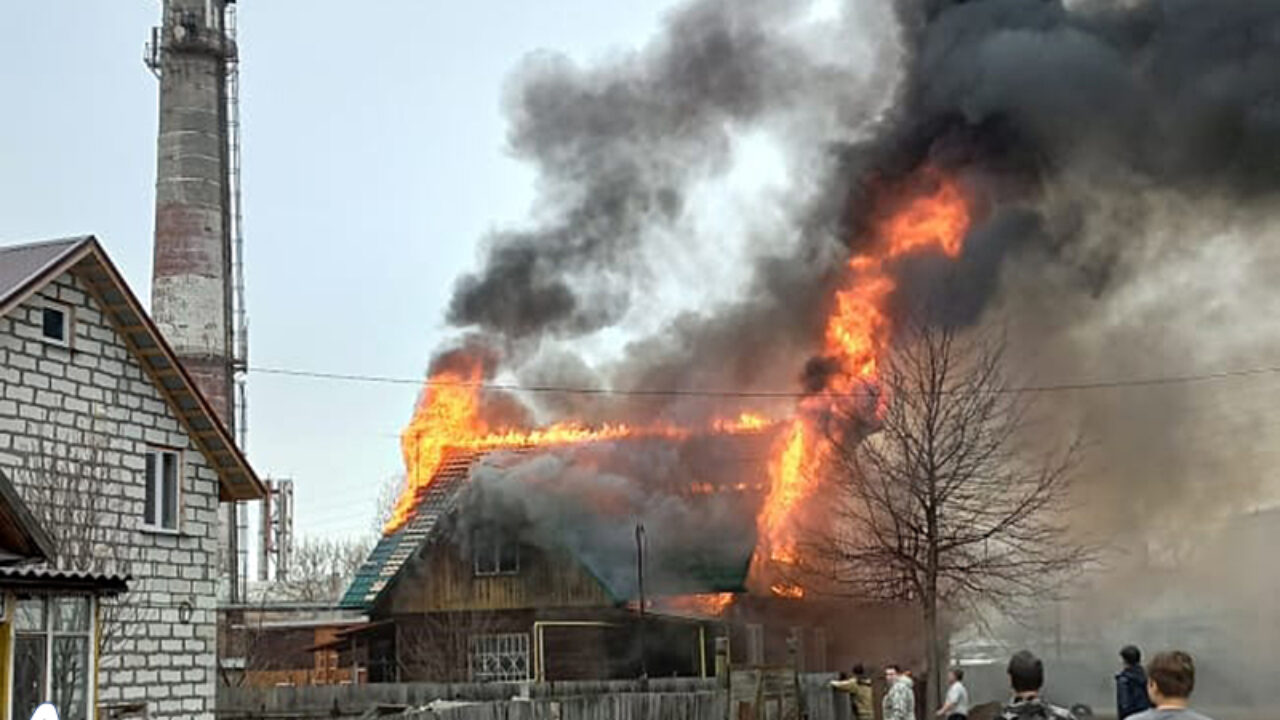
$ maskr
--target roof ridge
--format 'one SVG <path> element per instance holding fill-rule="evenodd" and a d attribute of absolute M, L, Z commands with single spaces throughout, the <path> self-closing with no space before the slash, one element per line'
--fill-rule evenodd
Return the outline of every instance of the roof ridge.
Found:
<path fill-rule="evenodd" d="M 92 234 L 81 234 L 28 242 L 21 242 L 9 244 L 0 244 L 0 252 L 21 249 L 37 248 L 62 243 L 74 244 L 92 239 L 96 236 Z"/>

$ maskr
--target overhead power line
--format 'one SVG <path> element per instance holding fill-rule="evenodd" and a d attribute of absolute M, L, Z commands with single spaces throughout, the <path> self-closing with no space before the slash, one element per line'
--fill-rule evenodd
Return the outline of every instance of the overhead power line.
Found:
<path fill-rule="evenodd" d="M 751 391 L 673 388 L 667 389 L 616 389 L 592 387 L 488 382 L 453 381 L 255 366 L 248 369 L 249 373 L 332 381 L 439 387 L 471 387 L 479 390 L 525 393 L 667 398 L 690 397 L 748 399 L 801 399 L 811 394 L 798 391 Z M 1011 393 L 1044 393 L 1132 388 L 1189 384 L 1228 379 L 1280 374 L 1280 365 L 1191 374 L 1053 383 L 1006 387 L 990 392 Z M 873 393 L 869 390 L 844 393 L 827 393 L 831 397 L 863 397 Z"/>

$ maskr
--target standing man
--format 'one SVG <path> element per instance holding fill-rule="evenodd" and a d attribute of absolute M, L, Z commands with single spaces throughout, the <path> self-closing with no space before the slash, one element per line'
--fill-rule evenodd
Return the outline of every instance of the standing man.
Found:
<path fill-rule="evenodd" d="M 873 720 L 873 692 L 870 678 L 866 674 L 864 666 L 860 663 L 852 667 L 852 677 L 831 682 L 831 686 L 836 689 L 850 694 L 854 720 Z"/>
<path fill-rule="evenodd" d="M 943 706 L 937 711 L 936 716 L 945 720 L 966 720 L 969 712 L 969 699 L 967 690 L 963 684 L 964 671 L 959 668 L 954 668 L 948 672 L 948 687 Z"/>
<path fill-rule="evenodd" d="M 1147 677 L 1141 665 L 1141 652 L 1135 645 L 1127 645 L 1119 652 L 1124 664 L 1123 668 L 1115 677 L 1116 688 L 1117 718 L 1121 720 L 1151 708 L 1147 692 Z"/>
<path fill-rule="evenodd" d="M 1147 689 L 1154 707 L 1131 717 L 1131 720 L 1211 720 L 1205 716 L 1188 708 L 1189 698 L 1194 689 L 1195 675 L 1194 662 L 1190 655 L 1180 650 L 1157 653 L 1147 668 Z"/>
<path fill-rule="evenodd" d="M 1040 698 L 1040 691 L 1044 682 L 1044 669 L 1042 661 L 1029 651 L 1024 650 L 1013 655 L 1009 663 L 1007 670 L 1014 696 L 1009 703 L 1005 705 L 1000 716 L 1001 720 L 1073 720 L 1071 713 L 1065 709 L 1050 704 Z"/>
<path fill-rule="evenodd" d="M 913 684 L 909 676 L 902 672 L 902 668 L 898 665 L 889 665 L 884 672 L 887 686 L 887 691 L 882 704 L 883 720 L 915 720 L 915 701 Z"/>

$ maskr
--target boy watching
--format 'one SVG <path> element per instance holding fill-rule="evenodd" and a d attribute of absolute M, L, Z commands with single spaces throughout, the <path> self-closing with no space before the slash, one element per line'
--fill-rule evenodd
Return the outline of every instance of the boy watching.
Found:
<path fill-rule="evenodd" d="M 1189 708 L 1189 698 L 1194 689 L 1195 671 L 1193 659 L 1188 653 L 1176 650 L 1157 653 L 1147 667 L 1147 689 L 1154 708 L 1130 717 L 1128 720 L 1210 720 L 1207 717 Z"/>

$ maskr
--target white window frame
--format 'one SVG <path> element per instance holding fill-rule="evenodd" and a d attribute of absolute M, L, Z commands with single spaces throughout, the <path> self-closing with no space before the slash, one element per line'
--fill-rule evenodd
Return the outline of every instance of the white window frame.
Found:
<path fill-rule="evenodd" d="M 75 318 L 74 307 L 69 304 L 53 300 L 45 299 L 39 307 L 40 311 L 40 328 L 42 341 L 48 344 L 69 349 L 73 347 L 75 324 Z M 63 314 L 63 338 L 61 339 L 51 337 L 45 334 L 44 316 L 45 310 L 55 310 Z"/>
<path fill-rule="evenodd" d="M 30 592 L 32 596 L 41 598 L 45 605 L 45 628 L 42 632 L 45 639 L 44 687 L 46 703 L 51 701 L 53 662 L 53 639 L 60 634 L 65 636 L 73 633 L 56 633 L 52 628 L 51 600 L 60 597 L 78 597 L 87 598 L 89 604 L 88 611 L 89 627 L 87 633 L 87 645 L 86 720 L 96 720 L 97 716 L 95 700 L 97 696 L 97 669 L 98 599 L 91 595 Z M 15 647 L 18 633 L 15 616 L 0 628 L 7 633 L 7 653 L 4 659 L 8 674 L 0 674 L 0 682 L 8 683 L 6 690 L 7 702 L 2 720 L 26 720 L 13 717 L 15 702 L 13 683 L 14 673 Z M 0 597 L 7 607 L 16 607 L 17 597 L 10 597 L 0 590 Z"/>
<path fill-rule="evenodd" d="M 145 464 L 142 473 L 144 477 L 145 489 L 152 494 L 153 507 L 149 508 L 145 507 L 147 494 L 144 490 L 144 512 L 141 526 L 147 531 L 176 534 L 181 532 L 183 512 L 183 487 L 186 466 L 184 452 L 177 448 L 153 445 L 147 447 L 146 457 L 155 457 L 152 467 L 156 470 L 154 477 L 148 475 Z M 163 523 L 164 495 L 163 470 L 163 459 L 169 455 L 174 456 L 176 465 L 174 512 L 174 523 L 172 527 L 166 527 Z M 145 515 L 149 509 L 152 514 L 153 522 L 148 522 Z"/>
<path fill-rule="evenodd" d="M 468 636 L 468 650 L 467 654 L 468 676 L 471 682 L 520 682 L 530 679 L 530 646 L 528 633 L 498 633 L 496 634 L 472 634 Z M 483 662 L 486 658 L 494 660 L 500 668 L 506 658 L 523 666 L 523 675 L 516 672 L 504 672 L 500 669 L 494 672 L 477 671 L 477 661 Z"/>

